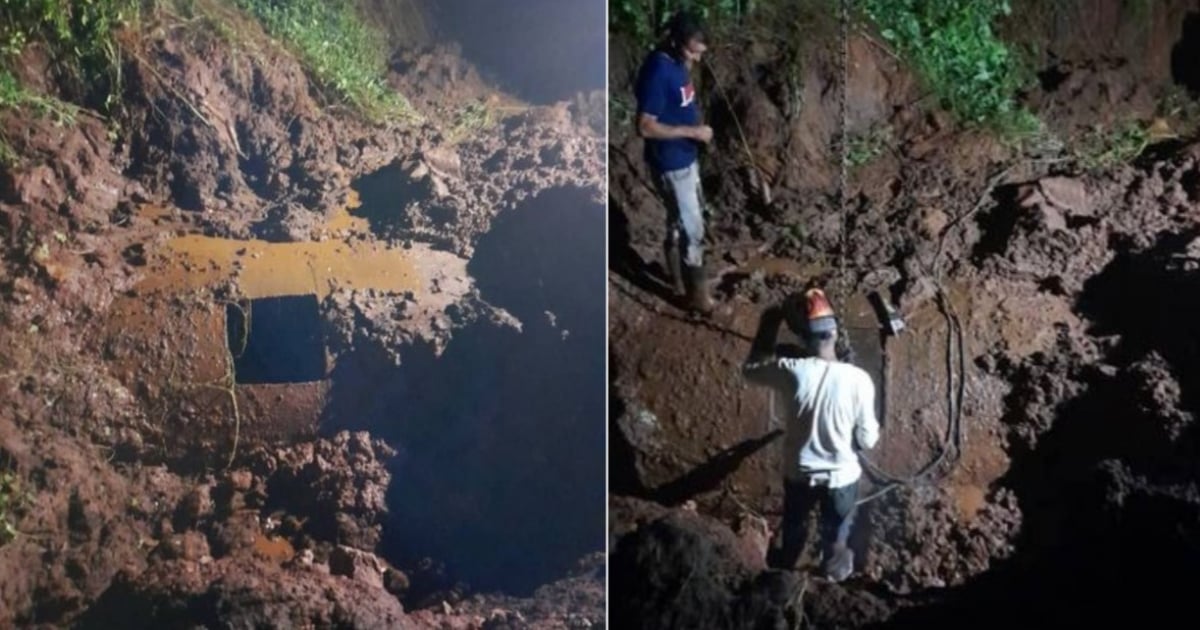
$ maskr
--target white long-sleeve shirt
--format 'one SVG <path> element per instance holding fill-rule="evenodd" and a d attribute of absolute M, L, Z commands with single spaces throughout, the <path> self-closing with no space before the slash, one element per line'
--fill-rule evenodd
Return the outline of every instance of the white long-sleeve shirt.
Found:
<path fill-rule="evenodd" d="M 879 438 L 879 426 L 875 411 L 875 388 L 869 374 L 854 365 L 817 358 L 782 358 L 747 364 L 743 372 L 752 380 L 772 387 L 785 396 L 785 476 L 792 479 L 810 480 L 827 478 L 830 487 L 837 488 L 854 483 L 861 477 L 862 468 L 854 448 L 855 440 L 860 448 L 871 449 Z"/>

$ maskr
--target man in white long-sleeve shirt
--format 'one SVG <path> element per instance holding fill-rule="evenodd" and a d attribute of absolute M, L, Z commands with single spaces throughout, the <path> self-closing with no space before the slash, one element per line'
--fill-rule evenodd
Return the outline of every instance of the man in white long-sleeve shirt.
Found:
<path fill-rule="evenodd" d="M 807 537 L 806 524 L 810 510 L 819 504 L 821 509 L 820 530 L 824 551 L 826 575 L 837 582 L 845 579 L 853 572 L 853 553 L 847 546 L 858 497 L 858 481 L 863 473 L 856 450 L 873 448 L 879 437 L 879 426 L 875 413 L 874 386 L 869 375 L 859 367 L 837 361 L 835 346 L 838 333 L 836 319 L 825 295 L 818 289 L 809 289 L 800 301 L 795 295 L 781 308 L 768 309 L 744 372 L 749 379 L 772 387 L 786 397 L 784 462 L 785 504 L 781 529 L 782 549 L 778 564 L 783 568 L 794 568 Z M 804 339 L 811 356 L 804 358 L 776 358 L 775 340 L 780 323 L 785 319 L 791 329 Z"/>

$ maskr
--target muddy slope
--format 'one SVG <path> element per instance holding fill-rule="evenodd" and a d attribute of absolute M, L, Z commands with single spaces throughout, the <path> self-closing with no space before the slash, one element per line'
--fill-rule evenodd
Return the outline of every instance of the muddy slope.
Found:
<path fill-rule="evenodd" d="M 875 42 L 856 36 L 851 40 L 850 133 L 886 124 L 897 140 L 878 158 L 851 172 L 848 220 L 837 212 L 831 146 L 837 127 L 835 43 L 814 34 L 792 90 L 776 47 L 735 39 L 718 44 L 711 62 L 746 132 L 755 160 L 772 178 L 773 203 L 758 203 L 727 105 L 706 75 L 706 111 L 717 129 L 718 143 L 702 163 L 712 208 L 710 258 L 720 304 L 711 322 L 695 321 L 671 303 L 658 261 L 663 228 L 639 156 L 641 144 L 622 126 L 612 132 L 610 279 L 612 485 L 613 569 L 642 580 L 613 597 L 614 618 L 643 618 L 640 627 L 667 627 L 692 610 L 710 610 L 734 628 L 751 620 L 771 627 L 802 615 L 820 628 L 958 621 L 963 614 L 984 625 L 1038 621 L 1033 604 L 1046 604 L 1061 620 L 1097 598 L 1110 604 L 1091 609 L 1097 620 L 1176 606 L 1174 572 L 1195 533 L 1194 383 L 1190 292 L 1197 222 L 1195 122 L 1160 112 L 1163 95 L 1188 85 L 1175 60 L 1187 47 L 1196 2 L 1163 3 L 1137 22 L 1116 2 L 1051 12 L 1017 11 L 1004 32 L 1039 44 L 1042 82 L 1022 98 L 1045 119 L 1051 135 L 1022 154 L 982 133 L 959 129 L 944 113 L 911 105 L 921 96 L 918 82 Z M 786 588 L 762 568 L 764 529 L 778 527 L 782 498 L 770 395 L 743 383 L 738 375 L 763 308 L 814 279 L 830 287 L 849 328 L 856 359 L 884 386 L 883 438 L 873 460 L 891 475 L 910 476 L 948 450 L 931 479 L 877 497 L 865 505 L 857 538 L 860 577 L 842 587 L 809 580 Z M 1177 137 L 1152 146 L 1134 164 L 1084 175 L 1063 159 L 1062 149 L 1090 125 L 1158 117 Z M 886 367 L 865 293 L 880 289 L 897 301 L 909 328 L 886 344 Z M 960 372 L 964 381 L 960 431 L 948 432 Z M 669 600 L 695 572 L 711 574 L 712 584 L 686 582 L 687 606 Z M 958 369 L 954 341 L 948 313 L 961 322 L 963 371 Z M 628 65 L 613 64 L 612 84 L 628 86 Z M 686 524 L 663 509 L 696 509 Z M 1136 574 L 1143 585 L 1130 590 L 1126 578 Z"/>
<path fill-rule="evenodd" d="M 465 139 L 447 140 L 452 113 L 478 96 L 511 103 L 450 47 L 422 45 L 400 49 L 391 81 L 397 85 L 460 72 L 458 84 L 429 82 L 415 100 L 427 115 L 421 124 L 379 127 L 324 102 L 296 61 L 246 20 L 259 54 L 241 54 L 196 22 L 180 23 L 156 15 L 143 32 L 125 34 L 128 120 L 114 136 L 99 117 L 82 113 L 76 126 L 59 127 L 25 113 L 6 111 L 0 121 L 21 160 L 0 172 L 0 439 L 0 468 L 16 480 L 7 517 L 18 534 L 0 548 L 0 626 L 166 627 L 185 622 L 215 626 L 477 627 L 483 623 L 582 628 L 603 620 L 603 571 L 579 560 L 600 547 L 598 535 L 553 550 L 546 564 L 519 583 L 468 579 L 461 567 L 444 568 L 455 549 L 424 543 L 401 554 L 388 542 L 396 519 L 423 507 L 400 505 L 398 458 L 429 443 L 371 434 L 379 429 L 338 415 L 339 367 L 361 362 L 384 373 L 407 361 L 433 366 L 458 334 L 512 335 L 520 348 L 522 321 L 547 315 L 505 311 L 470 257 L 496 217 L 540 201 L 592 209 L 601 196 L 602 144 L 578 107 L 517 107 Z M 384 180 L 412 194 L 388 200 L 372 195 Z M 41 86 L 45 68 L 31 53 L 26 78 Z M 587 321 L 574 324 L 583 344 L 595 344 Z M 281 365 L 279 347 L 289 348 L 298 365 Z M 505 589 L 521 598 L 487 594 Z"/>

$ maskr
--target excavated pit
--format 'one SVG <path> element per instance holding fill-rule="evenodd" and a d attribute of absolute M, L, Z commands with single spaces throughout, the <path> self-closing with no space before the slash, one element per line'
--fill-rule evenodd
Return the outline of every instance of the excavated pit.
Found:
<path fill-rule="evenodd" d="M 381 552 L 401 566 L 443 566 L 415 576 L 406 603 L 418 607 L 437 603 L 449 589 L 528 595 L 534 588 L 566 572 L 581 556 L 604 548 L 603 486 L 589 482 L 604 475 L 604 431 L 594 412 L 604 405 L 603 209 L 581 188 L 548 189 L 521 206 L 501 212 L 478 244 L 468 267 L 485 301 L 511 313 L 521 324 L 517 327 L 482 321 L 459 330 L 440 353 L 422 343 L 399 350 L 399 366 L 388 365 L 378 353 L 338 362 L 325 423 L 328 430 L 367 429 L 400 451 L 392 467 L 395 480 L 388 490 L 389 505 L 413 507 L 395 510 L 385 526 Z"/>
<path fill-rule="evenodd" d="M 1197 363 L 1200 353 L 1198 265 L 1187 251 L 1199 233 L 1194 229 L 1160 235 L 1148 248 L 1128 247 L 1087 281 L 1077 306 L 1090 322 L 1088 334 L 1102 345 L 1102 358 L 1095 363 L 1068 365 L 1047 361 L 1035 362 L 1011 375 L 1015 386 L 1008 402 L 1014 416 L 1051 414 L 1053 426 L 1032 444 L 1018 442 L 1005 484 L 1014 489 L 1026 518 L 1014 557 L 983 578 L 945 594 L 942 605 L 916 608 L 893 618 L 892 627 L 962 623 L 1007 628 L 1014 624 L 1087 624 L 1134 623 L 1148 618 L 1165 619 L 1188 612 L 1189 586 L 1197 579 L 1195 539 L 1200 532 L 1200 496 L 1196 463 Z M 1035 393 L 1051 381 L 1077 381 L 1061 399 L 1038 400 Z"/>
<path fill-rule="evenodd" d="M 1040 82 L 1021 96 L 1055 134 L 1068 141 L 1090 127 L 1133 118 L 1177 133 L 1126 164 L 1088 171 L 1065 159 L 1045 165 L 1008 152 L 983 134 L 959 128 L 937 108 L 912 106 L 921 94 L 911 70 L 867 39 L 850 38 L 849 130 L 888 126 L 896 139 L 890 151 L 849 173 L 850 218 L 827 198 L 837 182 L 836 156 L 825 149 L 838 133 L 838 66 L 818 37 L 806 51 L 798 113 L 761 82 L 762 70 L 784 62 L 757 39 L 729 33 L 742 57 L 711 51 L 709 65 L 730 99 L 710 94 L 717 148 L 701 162 L 712 212 L 707 231 L 718 309 L 703 322 L 680 310 L 664 283 L 660 264 L 661 220 L 631 127 L 617 123 L 611 130 L 610 425 L 613 441 L 610 556 L 615 585 L 611 600 L 614 622 L 629 627 L 795 627 L 802 614 L 807 627 L 998 627 L 1146 622 L 1186 613 L 1186 585 L 1194 583 L 1200 480 L 1196 464 L 1197 306 L 1197 120 L 1158 107 L 1191 82 L 1197 3 L 1183 0 L 1158 4 L 1140 21 L 1117 1 L 1060 6 L 1050 16 L 1016 6 L 1005 35 L 1039 47 Z M 858 363 L 871 373 L 887 406 L 874 462 L 892 475 L 910 476 L 957 444 L 927 478 L 872 499 L 859 518 L 858 576 L 839 586 L 816 578 L 809 558 L 796 574 L 765 569 L 780 516 L 779 460 L 768 430 L 770 400 L 736 373 L 758 329 L 760 312 L 815 277 L 840 300 L 880 291 L 896 302 L 908 326 L 887 344 L 886 392 L 873 320 L 850 332 Z M 759 166 L 776 173 L 771 206 L 755 203 L 733 110 Z M 632 59 L 616 59 L 610 76 L 614 94 L 627 94 Z M 962 324 L 962 370 L 959 366 L 949 312 Z M 960 408 L 954 401 L 959 377 L 966 393 Z M 842 287 L 836 270 L 843 258 L 849 271 Z M 961 441 L 950 421 L 961 409 Z M 864 493 L 880 487 L 868 474 Z M 859 309 L 837 305 L 848 319 Z"/>
<path fill-rule="evenodd" d="M 314 295 L 300 296 L 284 296 L 251 300 L 245 306 L 230 304 L 226 307 L 226 327 L 229 351 L 234 356 L 234 371 L 237 384 L 276 383 L 297 383 L 320 380 L 326 377 L 326 361 L 318 303 Z"/>

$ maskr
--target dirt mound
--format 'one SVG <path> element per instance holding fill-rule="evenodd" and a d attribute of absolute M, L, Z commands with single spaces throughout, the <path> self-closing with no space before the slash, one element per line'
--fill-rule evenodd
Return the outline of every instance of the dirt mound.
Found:
<path fill-rule="evenodd" d="M 155 565 L 134 578 L 124 574 L 116 579 L 79 625 L 84 628 L 133 627 L 170 627 L 184 625 L 235 627 L 417 627 L 408 622 L 400 603 L 387 592 L 361 581 L 330 575 L 326 566 L 312 565 L 282 568 L 272 563 L 243 559 L 226 559 L 200 564 L 184 560 L 172 560 Z"/>
<path fill-rule="evenodd" d="M 349 117 L 337 120 L 323 114 L 300 64 L 290 55 L 262 35 L 253 36 L 259 51 L 254 55 L 237 54 L 220 38 L 199 38 L 187 28 L 161 30 L 162 35 L 143 43 L 143 49 L 126 68 L 128 87 L 125 97 L 135 115 L 130 127 L 135 133 L 126 143 L 130 175 L 151 190 L 164 192 L 153 199 L 198 213 L 199 223 L 222 234 L 294 240 L 306 238 L 328 212 L 343 205 L 351 178 L 378 168 L 428 130 L 395 129 L 385 134 Z M 252 34 L 262 32 L 251 20 L 238 28 Z"/>
<path fill-rule="evenodd" d="M 788 627 L 798 614 L 791 607 L 799 600 L 803 584 L 795 574 L 784 572 L 761 573 L 764 559 L 747 552 L 734 533 L 717 522 L 681 509 L 643 526 L 622 538 L 610 559 L 611 608 L 614 624 L 631 628 L 695 627 L 730 628 L 761 627 Z"/>
<path fill-rule="evenodd" d="M 322 439 L 314 443 L 298 445 L 274 454 L 261 452 L 250 456 L 251 468 L 263 471 L 270 505 L 283 509 L 303 522 L 303 532 L 317 539 L 368 550 L 374 549 L 379 541 L 381 528 L 387 512 L 385 496 L 391 477 L 385 461 L 396 452 L 384 442 L 371 439 L 367 433 L 351 433 L 343 431 L 330 440 Z"/>

